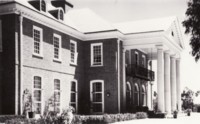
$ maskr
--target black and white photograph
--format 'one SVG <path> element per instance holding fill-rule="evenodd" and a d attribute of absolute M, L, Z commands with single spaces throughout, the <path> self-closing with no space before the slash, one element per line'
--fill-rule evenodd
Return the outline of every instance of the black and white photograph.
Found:
<path fill-rule="evenodd" d="M 190 124 L 188 123 L 196 124 L 200 122 L 200 0 L 0 0 L 0 124 Z"/>

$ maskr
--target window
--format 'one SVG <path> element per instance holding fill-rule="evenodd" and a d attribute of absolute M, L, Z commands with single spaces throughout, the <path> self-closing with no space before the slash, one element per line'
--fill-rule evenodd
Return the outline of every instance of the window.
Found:
<path fill-rule="evenodd" d="M 46 4 L 44 0 L 42 0 L 41 3 L 41 10 L 45 12 L 46 12 Z"/>
<path fill-rule="evenodd" d="M 59 12 L 59 16 L 60 18 L 58 19 L 63 20 L 64 20 L 64 13 L 62 9 L 60 9 Z"/>
<path fill-rule="evenodd" d="M 146 106 L 146 90 L 144 85 L 142 85 L 142 105 L 145 106 Z"/>
<path fill-rule="evenodd" d="M 34 47 L 34 54 L 37 55 L 41 56 L 42 54 L 42 42 L 43 32 L 41 28 L 34 26 L 33 29 L 33 33 Z"/>
<path fill-rule="evenodd" d="M 137 106 L 139 106 L 139 88 L 137 84 L 135 84 L 134 91 L 134 104 Z"/>
<path fill-rule="evenodd" d="M 61 61 L 61 36 L 60 35 L 54 34 L 53 40 L 54 50 L 54 60 L 57 60 Z"/>
<path fill-rule="evenodd" d="M 70 56 L 70 62 L 71 64 L 75 64 L 76 66 L 77 62 L 77 55 L 78 57 L 77 48 L 77 43 L 75 41 L 71 40 L 70 43 L 70 54 L 71 58 Z"/>
<path fill-rule="evenodd" d="M 102 66 L 103 64 L 103 56 L 102 43 L 94 43 L 96 44 L 91 44 L 91 65 L 94 66 Z"/>
<path fill-rule="evenodd" d="M 142 55 L 142 67 L 146 67 L 146 59 L 145 55 Z"/>
<path fill-rule="evenodd" d="M 132 91 L 130 82 L 127 82 L 126 85 L 126 107 L 128 111 L 131 107 L 132 105 Z"/>
<path fill-rule="evenodd" d="M 103 113 L 104 111 L 104 82 L 101 80 L 93 80 L 95 81 L 91 81 L 90 86 L 90 90 L 91 96 L 90 94 L 92 108 L 93 108 L 91 112 L 94 113 Z"/>
<path fill-rule="evenodd" d="M 135 52 L 135 63 L 137 67 L 139 64 L 139 57 L 138 52 Z"/>
<path fill-rule="evenodd" d="M 74 107 L 76 112 L 78 111 L 78 107 L 77 109 L 78 106 L 77 101 L 77 92 L 78 94 L 77 89 L 77 82 L 76 81 L 72 81 L 71 84 L 71 93 L 70 106 L 73 106 Z"/>
<path fill-rule="evenodd" d="M 42 114 L 42 82 L 41 77 L 37 76 L 35 76 L 34 78 L 34 82 L 33 86 L 34 84 L 33 89 L 34 87 L 33 94 L 33 99 L 35 104 L 35 108 L 36 114 Z"/>
<path fill-rule="evenodd" d="M 59 114 L 60 112 L 60 80 L 58 79 L 54 79 L 54 100 L 55 104 L 54 102 L 55 106 L 54 107 L 54 111 L 58 112 Z"/>

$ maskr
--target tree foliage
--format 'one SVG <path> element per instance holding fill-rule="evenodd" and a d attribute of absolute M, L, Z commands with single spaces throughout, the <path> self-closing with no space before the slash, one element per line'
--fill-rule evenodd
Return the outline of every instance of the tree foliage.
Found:
<path fill-rule="evenodd" d="M 193 91 L 187 87 L 183 90 L 183 93 L 181 94 L 181 98 L 183 102 L 182 106 L 184 110 L 185 109 L 190 109 L 188 108 L 192 109 L 193 107 L 193 102 L 194 96 L 193 95 L 195 94 L 194 91 Z"/>
<path fill-rule="evenodd" d="M 183 26 L 186 28 L 185 31 L 186 34 L 191 34 L 190 45 L 192 49 L 192 56 L 194 56 L 195 60 L 198 61 L 200 57 L 200 0 L 189 0 L 188 3 L 188 7 L 185 14 L 186 14 L 187 18 L 187 19 L 183 21 Z"/>

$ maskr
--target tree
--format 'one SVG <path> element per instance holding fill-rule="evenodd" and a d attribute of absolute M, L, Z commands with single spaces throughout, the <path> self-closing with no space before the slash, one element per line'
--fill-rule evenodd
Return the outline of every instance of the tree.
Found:
<path fill-rule="evenodd" d="M 190 43 L 191 49 L 192 47 L 192 51 L 191 53 L 193 57 L 194 57 L 196 61 L 198 61 L 200 57 L 200 0 L 189 0 L 188 3 L 188 7 L 185 14 L 186 14 L 187 18 L 187 19 L 183 21 L 183 26 L 186 28 L 185 31 L 186 34 L 191 34 Z"/>
<path fill-rule="evenodd" d="M 182 106 L 184 110 L 185 109 L 190 109 L 188 108 L 192 109 L 193 107 L 193 103 L 194 95 L 193 97 L 194 93 L 191 89 L 188 88 L 188 87 L 184 87 L 186 88 L 184 89 L 182 95 L 181 93 L 181 98 L 183 102 Z"/>

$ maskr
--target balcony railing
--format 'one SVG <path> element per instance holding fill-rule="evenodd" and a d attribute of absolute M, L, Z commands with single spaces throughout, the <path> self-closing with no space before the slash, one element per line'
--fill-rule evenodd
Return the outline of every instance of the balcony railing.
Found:
<path fill-rule="evenodd" d="M 152 71 L 146 68 L 133 64 L 129 65 L 126 67 L 126 75 L 134 77 L 141 78 L 148 81 L 154 81 L 155 78 L 154 71 Z"/>

